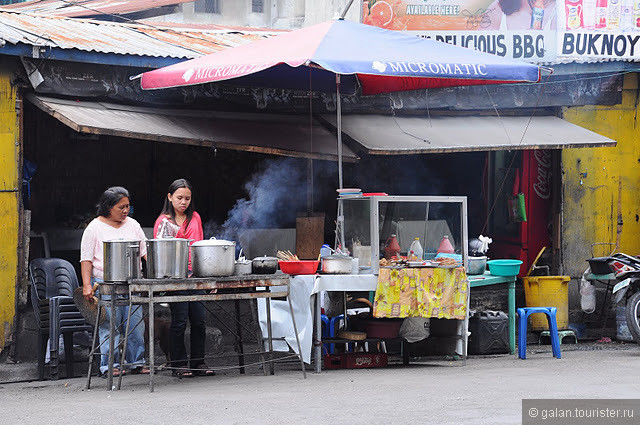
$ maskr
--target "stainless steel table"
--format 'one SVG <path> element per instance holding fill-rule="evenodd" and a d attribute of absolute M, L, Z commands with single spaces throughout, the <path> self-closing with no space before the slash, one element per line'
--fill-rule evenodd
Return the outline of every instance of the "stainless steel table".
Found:
<path fill-rule="evenodd" d="M 154 391 L 155 358 L 154 347 L 154 326 L 155 304 L 162 303 L 201 301 L 248 300 L 264 298 L 267 305 L 267 334 L 268 351 L 264 351 L 264 337 L 261 338 L 261 348 L 259 352 L 250 354 L 260 354 L 265 375 L 267 371 L 266 363 L 269 363 L 270 374 L 274 374 L 273 341 L 271 324 L 270 303 L 271 298 L 287 298 L 296 337 L 298 353 L 301 353 L 296 324 L 289 296 L 289 275 L 278 273 L 271 275 L 253 275 L 210 278 L 160 279 L 132 279 L 123 285 L 112 285 L 121 289 L 115 293 L 123 292 L 126 287 L 127 303 L 130 307 L 134 304 L 147 304 L 149 309 L 149 332 L 150 392 Z M 173 291 L 202 290 L 203 294 L 191 295 L 172 295 Z M 124 362 L 127 339 L 129 332 L 129 319 L 127 325 L 123 346 L 122 361 Z M 304 378 L 306 374 L 302 356 L 298 354 Z M 122 374 L 120 374 L 117 389 L 121 386 Z M 123 300 L 117 300 L 114 304 L 123 305 Z M 89 372 L 87 387 L 89 389 L 91 376 Z M 279 287 L 276 291 L 272 291 L 271 287 Z M 110 362 L 114 357 L 110 351 Z M 268 354 L 268 361 L 263 357 Z M 239 367 L 245 367 L 243 362 Z M 108 390 L 113 387 L 108 384 Z M 108 371 L 112 371 L 111 364 Z"/>

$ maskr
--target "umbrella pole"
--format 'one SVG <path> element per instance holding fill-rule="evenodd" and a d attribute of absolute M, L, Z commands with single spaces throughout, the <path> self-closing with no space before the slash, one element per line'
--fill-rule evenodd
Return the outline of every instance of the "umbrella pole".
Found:
<path fill-rule="evenodd" d="M 340 74 L 336 74 L 336 95 L 337 117 L 337 141 L 338 163 L 339 187 L 341 190 L 343 187 L 342 152 L 342 132 L 341 109 L 340 86 Z M 338 210 L 336 228 L 337 233 L 336 236 L 336 245 L 340 244 L 342 248 L 345 248 L 344 226 L 343 205 L 342 200 L 338 199 Z"/>
<path fill-rule="evenodd" d="M 341 109 L 340 86 L 340 74 L 336 74 L 336 95 L 337 117 L 337 139 L 338 165 L 339 185 L 339 189 L 343 189 L 343 181 L 342 158 L 342 132 Z"/>

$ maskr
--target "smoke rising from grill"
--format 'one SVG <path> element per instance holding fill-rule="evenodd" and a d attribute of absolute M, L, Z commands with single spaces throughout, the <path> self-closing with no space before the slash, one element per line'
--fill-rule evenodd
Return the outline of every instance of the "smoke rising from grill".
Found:
<path fill-rule="evenodd" d="M 244 186 L 248 196 L 238 200 L 228 213 L 228 217 L 217 233 L 224 239 L 237 240 L 244 229 L 257 229 L 276 228 L 285 225 L 295 224 L 296 213 L 304 208 L 306 204 L 306 180 L 302 161 L 288 158 L 265 162 L 264 170 L 253 175 Z"/>

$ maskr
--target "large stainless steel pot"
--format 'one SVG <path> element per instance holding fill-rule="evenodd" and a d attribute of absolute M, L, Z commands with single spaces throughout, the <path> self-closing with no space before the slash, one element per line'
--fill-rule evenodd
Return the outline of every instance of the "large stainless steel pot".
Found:
<path fill-rule="evenodd" d="M 140 240 L 126 240 L 121 239 L 117 240 L 103 241 L 103 260 L 104 280 L 108 282 L 126 282 L 128 279 L 141 278 Z"/>
<path fill-rule="evenodd" d="M 274 274 L 278 269 L 278 259 L 275 257 L 270 257 L 265 256 L 261 257 L 257 257 L 252 260 L 252 274 Z"/>
<path fill-rule="evenodd" d="M 166 278 L 184 278 L 188 277 L 189 240 L 180 238 L 166 238 L 162 239 L 153 239 L 147 240 L 147 278 L 155 279 Z"/>
<path fill-rule="evenodd" d="M 322 272 L 330 274 L 348 274 L 352 273 L 352 266 L 353 258 L 348 256 L 340 255 L 330 255 L 322 258 Z"/>
<path fill-rule="evenodd" d="M 191 246 L 192 269 L 195 277 L 212 277 L 229 276 L 234 273 L 235 261 L 235 248 L 236 242 L 212 238 L 212 239 L 194 242 Z"/>

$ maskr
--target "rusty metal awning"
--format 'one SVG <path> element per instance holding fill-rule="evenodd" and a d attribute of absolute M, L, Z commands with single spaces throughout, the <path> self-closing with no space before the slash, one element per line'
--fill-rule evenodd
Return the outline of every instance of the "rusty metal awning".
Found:
<path fill-rule="evenodd" d="M 337 160 L 337 140 L 335 136 L 314 120 L 311 127 L 309 115 L 288 115 L 207 111 L 198 110 L 149 108 L 96 102 L 72 101 L 30 94 L 26 97 L 38 107 L 74 130 L 81 133 L 116 136 L 129 138 L 262 153 L 276 155 L 327 160 Z M 355 162 L 358 158 L 352 150 L 345 146 L 343 153 L 345 161 Z"/>
<path fill-rule="evenodd" d="M 554 116 L 536 116 L 532 118 L 523 116 L 424 116 L 418 117 L 375 115 L 345 115 L 342 120 L 342 129 L 344 134 L 361 146 L 366 153 L 384 155 L 432 153 L 443 153 L 500 150 L 545 149 L 614 146 L 618 142 Z M 335 127 L 336 117 L 328 114 L 321 117 Z"/>

